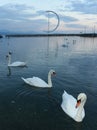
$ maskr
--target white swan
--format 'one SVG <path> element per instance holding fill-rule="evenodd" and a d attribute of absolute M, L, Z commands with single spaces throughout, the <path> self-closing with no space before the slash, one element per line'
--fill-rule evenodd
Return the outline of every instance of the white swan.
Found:
<path fill-rule="evenodd" d="M 49 88 L 52 87 L 51 75 L 55 75 L 56 74 L 54 70 L 50 70 L 48 74 L 48 83 L 47 83 L 43 80 L 37 77 L 27 78 L 26 79 L 22 77 L 22 80 L 26 83 L 32 86 L 45 88 Z"/>
<path fill-rule="evenodd" d="M 76 121 L 79 122 L 81 122 L 85 116 L 85 113 L 84 106 L 87 99 L 87 97 L 85 93 L 80 93 L 77 98 L 77 101 L 72 95 L 68 94 L 65 90 L 62 96 L 62 102 L 61 106 L 64 112 Z"/>
<path fill-rule="evenodd" d="M 26 63 L 24 62 L 18 61 L 11 63 L 11 54 L 13 53 L 9 52 L 7 56 L 6 56 L 8 60 L 8 66 L 17 67 L 22 67 L 26 66 Z"/>

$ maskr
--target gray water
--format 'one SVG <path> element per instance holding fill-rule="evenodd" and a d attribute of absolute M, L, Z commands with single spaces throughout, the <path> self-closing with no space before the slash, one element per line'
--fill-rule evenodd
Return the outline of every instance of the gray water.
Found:
<path fill-rule="evenodd" d="M 97 130 L 97 38 L 68 37 L 25 37 L 23 38 L 6 38 L 0 39 L 0 130 Z M 84 120 L 80 123 L 76 122 L 67 115 L 65 114 L 60 105 L 62 101 L 62 95 L 64 90 L 65 90 L 76 98 L 79 93 L 82 92 L 86 93 L 87 97 L 88 97 L 87 101 L 85 105 L 85 110 L 86 114 Z M 26 78 L 36 76 L 41 78 L 47 81 L 47 74 L 50 69 L 54 69 L 56 72 L 56 76 L 52 77 L 53 87 L 51 88 L 38 88 L 32 87 L 24 83 L 21 77 L 25 77 Z M 7 68 L 7 61 L 6 56 L 10 50 L 12 53 L 12 62 L 19 60 L 20 61 L 27 61 L 27 67 L 21 68 Z"/>

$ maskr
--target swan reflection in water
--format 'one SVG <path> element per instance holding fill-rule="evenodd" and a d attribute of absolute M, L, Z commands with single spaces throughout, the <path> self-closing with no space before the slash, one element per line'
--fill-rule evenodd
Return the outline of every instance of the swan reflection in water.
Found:
<path fill-rule="evenodd" d="M 11 70 L 10 66 L 6 67 L 8 68 L 8 71 L 7 76 L 11 76 Z"/>
<path fill-rule="evenodd" d="M 12 73 L 11 66 L 7 66 L 8 72 L 7 71 L 7 76 L 11 76 Z M 17 67 L 20 68 L 28 68 L 28 66 L 24 66 L 22 67 Z"/>

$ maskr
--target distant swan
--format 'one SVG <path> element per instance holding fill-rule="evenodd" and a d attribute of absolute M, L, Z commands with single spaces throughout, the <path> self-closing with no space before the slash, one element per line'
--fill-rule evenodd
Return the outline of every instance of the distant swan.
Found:
<path fill-rule="evenodd" d="M 7 56 L 6 56 L 8 60 L 8 66 L 17 67 L 22 67 L 26 66 L 26 62 L 17 61 L 12 63 L 11 62 L 11 57 L 12 53 L 10 51 Z"/>
<path fill-rule="evenodd" d="M 53 86 L 52 85 L 51 76 L 56 74 L 54 70 L 50 70 L 48 74 L 48 83 L 47 83 L 43 80 L 37 77 L 27 78 L 26 79 L 22 77 L 22 80 L 26 83 L 32 86 L 45 88 L 49 88 Z"/>
<path fill-rule="evenodd" d="M 85 93 L 80 93 L 77 98 L 77 100 L 71 95 L 69 95 L 65 90 L 62 96 L 62 102 L 61 106 L 64 112 L 76 121 L 79 122 L 81 122 L 85 116 L 85 113 L 84 106 L 87 99 L 87 97 Z"/>

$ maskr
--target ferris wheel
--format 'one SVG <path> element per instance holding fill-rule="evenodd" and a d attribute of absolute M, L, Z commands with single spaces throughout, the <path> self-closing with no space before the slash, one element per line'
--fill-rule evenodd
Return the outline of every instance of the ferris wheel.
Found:
<path fill-rule="evenodd" d="M 48 23 L 47 21 L 48 25 L 47 31 L 44 32 L 50 33 L 54 32 L 58 27 L 60 22 L 59 16 L 56 12 L 49 10 L 46 11 L 46 12 L 48 15 Z M 51 15 L 55 15 L 55 16 L 57 19 L 56 25 L 52 28 L 53 27 L 49 27 L 51 26 L 50 19 L 50 13 Z"/>

